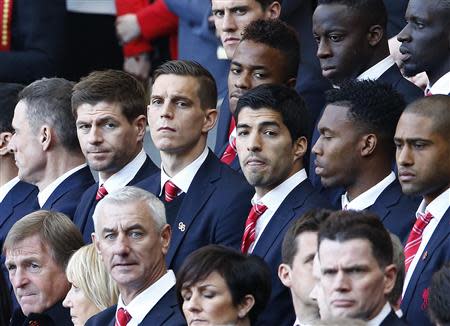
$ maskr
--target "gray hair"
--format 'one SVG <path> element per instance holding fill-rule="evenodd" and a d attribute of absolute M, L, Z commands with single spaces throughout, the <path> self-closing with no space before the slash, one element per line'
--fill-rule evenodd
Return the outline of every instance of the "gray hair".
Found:
<path fill-rule="evenodd" d="M 148 207 L 158 232 L 167 224 L 164 204 L 153 194 L 145 190 L 131 186 L 125 186 L 119 190 L 105 196 L 97 205 L 93 214 L 94 227 L 96 234 L 98 231 L 98 225 L 97 227 L 98 216 L 105 206 L 110 204 L 115 205 L 123 205 L 132 202 L 144 202 Z"/>

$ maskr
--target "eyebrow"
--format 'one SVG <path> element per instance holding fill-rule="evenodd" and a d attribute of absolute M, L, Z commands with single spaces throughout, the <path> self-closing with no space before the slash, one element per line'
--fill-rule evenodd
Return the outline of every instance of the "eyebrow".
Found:
<path fill-rule="evenodd" d="M 280 126 L 277 122 L 271 121 L 264 121 L 260 123 L 255 127 L 264 127 L 273 126 L 280 127 Z M 243 123 L 238 123 L 236 127 L 237 128 L 250 128 L 250 125 Z"/>

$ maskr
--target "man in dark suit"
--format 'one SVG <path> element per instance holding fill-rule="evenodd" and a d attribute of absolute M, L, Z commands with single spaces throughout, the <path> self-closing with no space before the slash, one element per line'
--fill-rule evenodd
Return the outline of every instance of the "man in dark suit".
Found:
<path fill-rule="evenodd" d="M 71 111 L 71 95 L 73 83 L 61 78 L 52 78 L 37 80 L 23 89 L 19 95 L 19 101 L 16 106 L 12 123 L 14 134 L 11 138 L 9 148 L 13 151 L 20 179 L 39 187 L 35 209 L 40 208 L 62 212 L 72 218 L 81 195 L 87 188 L 93 184 L 94 180 L 85 162 L 76 134 L 75 120 Z"/>
<path fill-rule="evenodd" d="M 189 61 L 170 61 L 160 66 L 155 72 L 148 112 L 148 118 L 152 140 L 161 155 L 161 172 L 152 176 L 138 185 L 160 197 L 165 203 L 168 221 L 174 231 L 166 258 L 167 266 L 177 271 L 188 254 L 202 246 L 209 244 L 220 244 L 238 249 L 244 228 L 245 217 L 250 207 L 251 189 L 242 176 L 219 161 L 206 145 L 207 134 L 215 124 L 217 115 L 216 104 L 217 94 L 214 80 L 211 74 L 199 64 Z"/>
<path fill-rule="evenodd" d="M 62 301 L 70 289 L 70 285 L 65 274 L 65 269 L 72 253 L 79 249 L 83 244 L 81 233 L 67 216 L 61 213 L 41 210 L 27 215 L 15 223 L 9 232 L 5 240 L 2 253 L 6 256 L 5 264 L 9 273 L 9 278 L 20 307 L 14 310 L 10 326 L 19 326 L 37 325 L 44 326 L 67 326 L 72 325 L 69 309 L 62 307 Z"/>
<path fill-rule="evenodd" d="M 144 88 L 138 80 L 125 72 L 113 70 L 93 72 L 75 85 L 72 97 L 72 111 L 76 120 L 76 129 L 81 148 L 90 168 L 99 173 L 99 181 L 86 190 L 82 196 L 75 213 L 74 222 L 80 228 L 85 242 L 90 242 L 94 228 L 92 217 L 96 204 L 107 194 L 118 190 L 127 185 L 133 185 L 158 171 L 158 169 L 144 151 L 143 142 L 146 125 L 146 93 Z"/>
<path fill-rule="evenodd" d="M 399 319 L 389 305 L 388 296 L 394 287 L 397 271 L 393 259 L 393 249 L 390 235 L 379 220 L 377 216 L 369 212 L 360 212 L 350 210 L 333 212 L 320 227 L 318 238 L 318 256 L 320 264 L 320 284 L 323 289 L 330 317 L 346 317 L 367 320 L 369 325 L 392 326 L 402 326 L 407 324 Z"/>
<path fill-rule="evenodd" d="M 396 155 L 399 177 L 403 192 L 410 195 L 421 195 L 423 199 L 416 213 L 416 221 L 406 242 L 405 249 L 405 265 L 406 275 L 403 290 L 403 296 L 401 308 L 409 324 L 432 325 L 427 313 L 428 297 L 428 289 L 433 273 L 450 261 L 450 131 L 448 127 L 450 123 L 450 97 L 443 95 L 434 95 L 417 101 L 409 105 L 402 114 L 398 123 L 394 140 L 397 148 Z"/>
<path fill-rule="evenodd" d="M 419 198 L 410 198 L 402 193 L 400 185 L 392 168 L 395 148 L 392 140 L 398 120 L 405 106 L 403 98 L 391 86 L 374 81 L 367 80 L 363 81 L 351 81 L 343 85 L 338 89 L 334 89 L 327 92 L 327 104 L 318 125 L 319 137 L 312 150 L 316 157 L 315 162 L 315 172 L 321 178 L 321 182 L 324 187 L 340 187 L 344 189 L 332 204 L 338 209 L 367 210 L 377 214 L 387 229 L 398 236 L 401 240 L 405 240 L 414 222 L 413 215 L 419 202 Z"/>
<path fill-rule="evenodd" d="M 402 60 L 404 73 L 408 76 L 413 76 L 421 72 L 425 71 L 429 79 L 429 83 L 425 91 L 425 95 L 436 94 L 450 95 L 450 13 L 448 1 L 429 0 L 431 1 L 410 0 L 406 12 L 405 18 L 408 23 L 398 35 L 398 40 L 402 43 L 400 47 L 400 51 L 403 55 Z"/>
<path fill-rule="evenodd" d="M 240 97 L 234 115 L 237 127 L 236 146 L 242 170 L 249 184 L 255 188 L 255 194 L 252 199 L 252 208 L 246 222 L 246 226 L 241 245 L 241 251 L 262 257 L 271 266 L 272 278 L 272 292 L 268 307 L 276 307 L 276 309 L 267 308 L 259 317 L 257 325 L 292 325 L 295 319 L 295 315 L 289 290 L 278 279 L 278 267 L 281 262 L 281 247 L 284 236 L 291 222 L 310 209 L 318 207 L 328 207 L 327 203 L 317 194 L 308 180 L 303 161 L 307 148 L 308 121 L 305 103 L 293 89 L 280 85 L 260 85 Z"/>
<path fill-rule="evenodd" d="M 133 325 L 149 325 L 170 326 L 187 325 L 177 304 L 175 285 L 176 281 L 174 271 L 166 269 L 165 258 L 168 251 L 171 235 L 171 227 L 166 221 L 164 205 L 157 197 L 142 189 L 127 186 L 107 196 L 97 205 L 94 215 L 95 231 L 92 235 L 93 241 L 108 271 L 116 282 L 120 293 L 117 304 L 92 317 L 87 321 L 86 325 L 126 325 L 130 320 Z"/>

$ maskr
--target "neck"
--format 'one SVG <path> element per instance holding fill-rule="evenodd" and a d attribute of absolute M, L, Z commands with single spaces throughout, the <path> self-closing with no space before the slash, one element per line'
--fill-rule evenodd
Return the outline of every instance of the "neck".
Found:
<path fill-rule="evenodd" d="M 85 163 L 85 158 L 81 153 L 75 152 L 66 152 L 56 151 L 48 155 L 47 163 L 45 169 L 43 177 L 35 184 L 39 189 L 41 191 L 56 179 L 70 170 L 84 163 Z"/>
<path fill-rule="evenodd" d="M 314 322 L 319 320 L 320 318 L 318 307 L 315 305 L 309 304 L 311 305 L 306 305 L 302 303 L 298 303 L 297 305 L 294 305 L 294 308 L 296 316 L 300 324 L 311 324 Z"/>
<path fill-rule="evenodd" d="M 385 178 L 391 173 L 391 169 L 390 165 L 386 165 L 386 162 L 390 162 L 390 160 L 380 162 L 383 160 L 374 160 L 372 164 L 364 165 L 363 169 L 360 169 L 359 174 L 355 179 L 354 183 L 346 188 L 348 198 L 350 201 L 374 186 Z"/>
<path fill-rule="evenodd" d="M 12 155 L 5 155 L 7 156 L 0 157 L 0 187 L 2 186 L 17 176 L 18 172 L 18 170 L 15 164 L 14 156 Z"/>
<path fill-rule="evenodd" d="M 202 153 L 206 145 L 206 141 L 202 141 L 197 143 L 195 147 L 186 152 L 181 151 L 175 152 L 160 151 L 162 165 L 166 174 L 170 177 L 174 176 L 198 158 Z"/>

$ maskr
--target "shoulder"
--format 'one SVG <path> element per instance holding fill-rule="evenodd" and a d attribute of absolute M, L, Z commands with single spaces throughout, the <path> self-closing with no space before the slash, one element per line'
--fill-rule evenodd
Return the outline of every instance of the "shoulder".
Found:
<path fill-rule="evenodd" d="M 108 325 L 108 323 L 113 322 L 114 322 L 115 318 L 115 314 L 117 306 L 118 305 L 113 305 L 115 306 L 110 307 L 103 311 L 93 316 L 86 322 L 86 326 L 101 325 L 101 326 Z"/>

